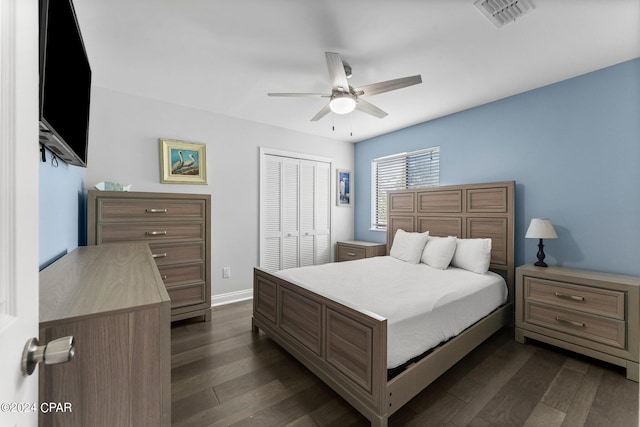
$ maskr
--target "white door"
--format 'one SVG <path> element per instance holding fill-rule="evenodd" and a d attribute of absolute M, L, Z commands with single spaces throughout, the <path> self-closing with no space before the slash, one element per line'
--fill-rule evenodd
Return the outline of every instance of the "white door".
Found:
<path fill-rule="evenodd" d="M 298 160 L 285 157 L 281 159 L 283 163 L 281 202 L 282 216 L 282 252 L 281 269 L 295 268 L 299 266 L 299 183 L 299 176 L 300 166 Z"/>
<path fill-rule="evenodd" d="M 21 371 L 21 357 L 24 346 L 29 338 L 38 337 L 38 197 L 38 59 L 38 0 L 0 0 L 0 379 L 0 426 L 37 426 L 38 408 L 38 370 L 31 376 L 24 376 Z"/>
<path fill-rule="evenodd" d="M 330 171 L 330 164 L 322 162 L 300 160 L 300 255 L 299 266 L 322 264 L 330 262 L 330 202 L 331 198 L 330 189 L 331 180 Z"/>
<path fill-rule="evenodd" d="M 260 266 L 267 271 L 271 271 L 330 262 L 331 255 L 331 162 L 324 159 L 305 159 L 297 157 L 294 153 L 266 153 L 262 151 L 261 156 L 260 245 Z"/>

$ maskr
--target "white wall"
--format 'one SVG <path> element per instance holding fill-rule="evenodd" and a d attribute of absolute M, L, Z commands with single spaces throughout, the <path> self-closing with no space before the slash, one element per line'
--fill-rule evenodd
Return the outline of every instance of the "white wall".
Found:
<path fill-rule="evenodd" d="M 86 187 L 91 188 L 100 181 L 112 181 L 132 185 L 132 191 L 203 193 L 212 195 L 212 260 L 212 293 L 216 301 L 224 301 L 251 289 L 253 268 L 259 261 L 259 147 L 266 147 L 334 158 L 334 168 L 353 170 L 354 148 L 350 142 L 340 142 L 207 112 L 94 87 L 92 92 L 88 162 L 85 179 Z M 207 144 L 208 185 L 160 184 L 158 138 L 177 139 Z M 334 220 L 333 241 L 353 238 L 353 208 L 337 207 L 334 203 L 333 216 Z M 231 278 L 222 279 L 222 267 L 231 266 Z M 332 179 L 335 183 L 335 172 Z"/>

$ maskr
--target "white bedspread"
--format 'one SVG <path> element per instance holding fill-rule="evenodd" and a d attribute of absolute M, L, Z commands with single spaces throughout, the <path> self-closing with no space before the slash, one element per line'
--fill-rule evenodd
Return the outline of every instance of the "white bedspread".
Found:
<path fill-rule="evenodd" d="M 321 295 L 340 302 L 359 311 L 374 313 L 387 319 L 387 368 L 394 368 L 434 347 L 461 332 L 505 302 L 507 298 L 507 289 L 505 281 L 500 275 L 490 272 L 483 275 L 452 267 L 445 270 L 438 270 L 423 264 L 411 264 L 386 256 L 352 261 L 297 268 L 279 271 L 275 275 Z"/>

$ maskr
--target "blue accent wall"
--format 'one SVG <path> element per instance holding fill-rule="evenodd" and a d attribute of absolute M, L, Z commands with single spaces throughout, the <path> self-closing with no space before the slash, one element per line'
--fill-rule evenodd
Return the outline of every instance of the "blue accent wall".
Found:
<path fill-rule="evenodd" d="M 46 151 L 46 162 L 41 162 L 39 170 L 39 266 L 43 268 L 66 252 L 70 252 L 78 246 L 86 245 L 86 192 L 84 187 L 85 169 L 80 167 L 69 165 L 60 160 L 52 161 L 51 153 Z"/>
<path fill-rule="evenodd" d="M 523 238 L 532 217 L 549 217 L 559 235 L 559 239 L 545 240 L 546 263 L 627 274 L 640 275 L 640 58 L 381 136 L 357 143 L 355 147 L 355 239 L 385 243 L 387 234 L 371 230 L 371 160 L 378 157 L 440 145 L 440 185 L 448 185 L 509 180 L 516 181 L 515 260 L 517 265 L 536 261 L 537 240 Z"/>

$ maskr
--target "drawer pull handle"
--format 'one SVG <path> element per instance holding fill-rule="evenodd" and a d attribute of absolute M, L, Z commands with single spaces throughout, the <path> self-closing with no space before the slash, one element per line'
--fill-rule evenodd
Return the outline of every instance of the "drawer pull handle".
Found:
<path fill-rule="evenodd" d="M 167 279 L 167 275 L 163 275 L 161 276 L 162 280 L 166 280 Z"/>
<path fill-rule="evenodd" d="M 166 235 L 167 233 L 167 231 L 149 231 L 145 232 L 145 235 L 150 236 L 162 235 Z"/>
<path fill-rule="evenodd" d="M 167 213 L 168 211 L 169 210 L 165 208 L 163 209 L 149 208 L 144 210 L 146 211 L 144 212 L 149 213 Z"/>
<path fill-rule="evenodd" d="M 577 301 L 584 301 L 584 297 L 580 296 L 571 295 L 565 294 L 558 292 L 554 292 L 555 296 L 559 298 L 569 299 Z"/>
<path fill-rule="evenodd" d="M 348 256 L 356 256 L 356 254 L 351 252 L 347 253 Z"/>
<path fill-rule="evenodd" d="M 152 254 L 152 256 L 154 259 L 157 258 L 163 258 L 167 256 L 167 253 L 162 253 L 158 254 Z"/>
<path fill-rule="evenodd" d="M 558 316 L 555 317 L 556 321 L 563 323 L 567 323 L 574 326 L 579 327 L 585 327 L 585 324 L 581 322 L 578 322 L 562 318 Z"/>

